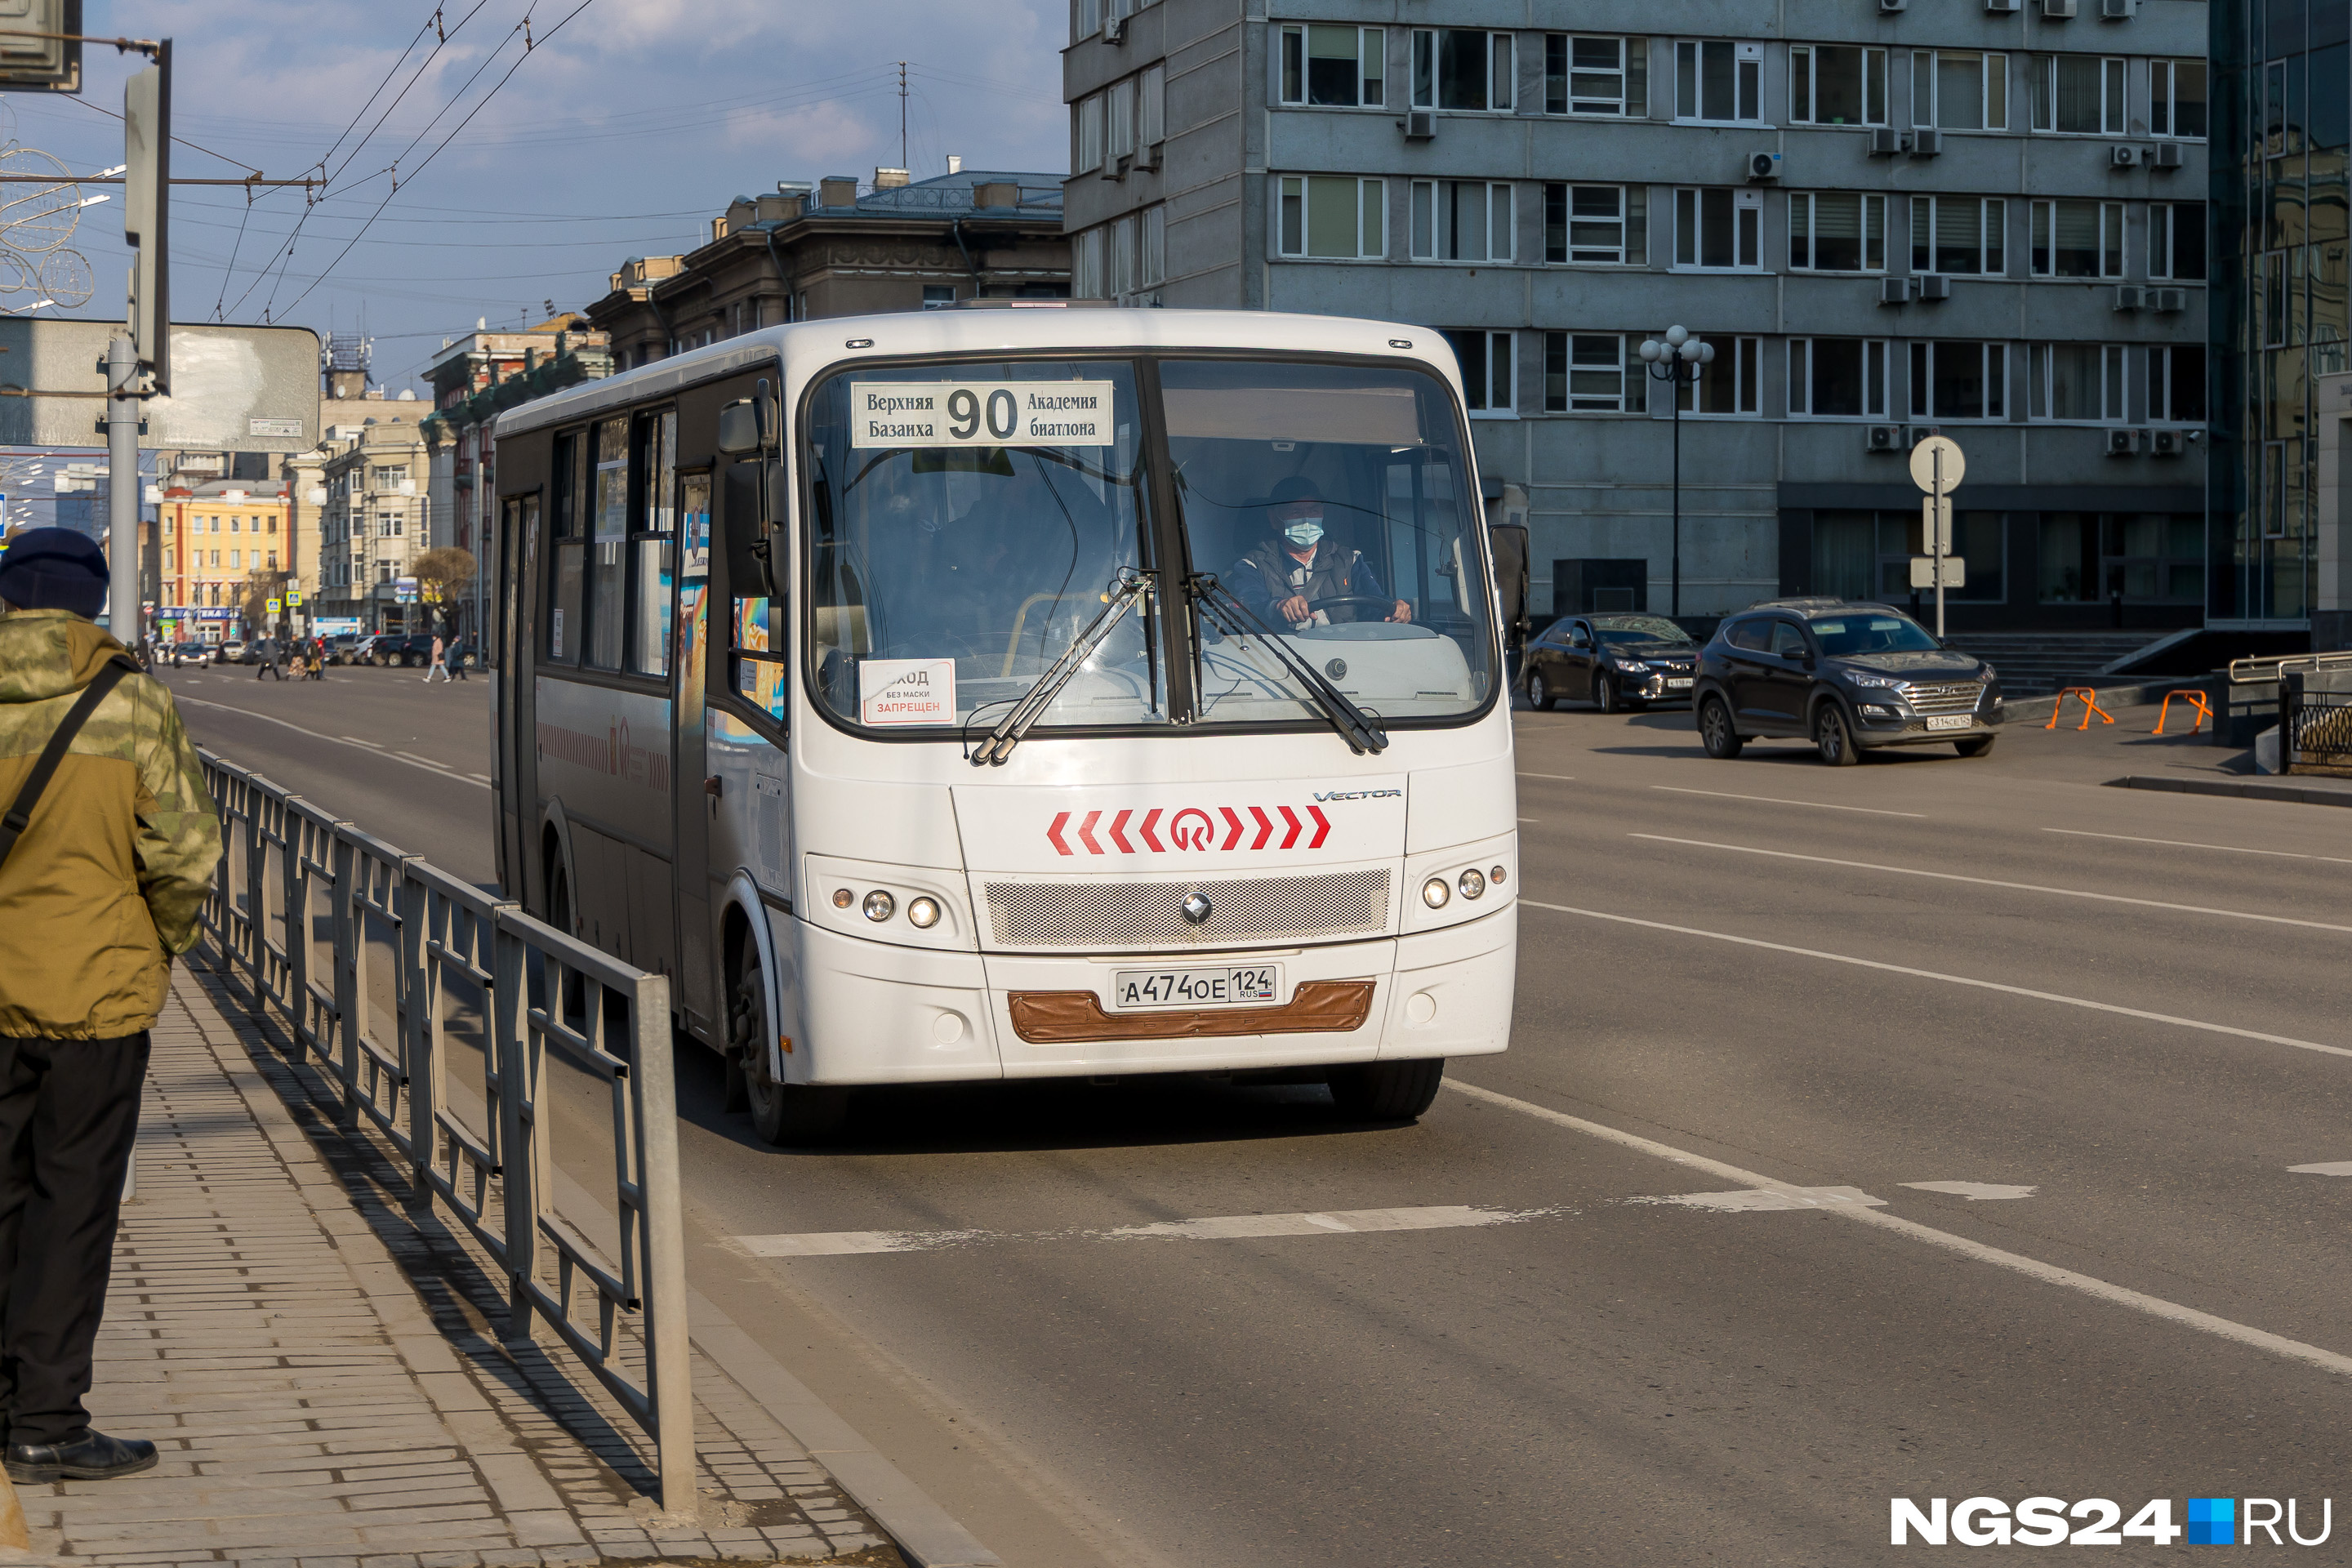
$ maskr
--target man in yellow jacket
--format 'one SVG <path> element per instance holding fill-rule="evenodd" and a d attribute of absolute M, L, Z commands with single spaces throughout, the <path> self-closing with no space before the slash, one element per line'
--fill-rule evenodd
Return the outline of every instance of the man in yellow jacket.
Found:
<path fill-rule="evenodd" d="M 221 847 L 220 825 L 170 692 L 143 675 L 115 671 L 28 812 L 16 816 L 38 760 L 89 688 L 126 650 L 91 620 L 105 600 L 108 564 L 96 544 L 69 530 L 20 531 L 0 557 L 0 843 L 18 830 L 0 866 L 0 1411 L 7 1476 L 21 1482 L 103 1479 L 144 1470 L 157 1462 L 154 1444 L 93 1433 L 82 1401 L 91 1384 L 93 1343 L 102 1315 L 121 1191 L 137 1125 L 151 1029 L 164 1002 L 172 957 L 190 948 Z"/>

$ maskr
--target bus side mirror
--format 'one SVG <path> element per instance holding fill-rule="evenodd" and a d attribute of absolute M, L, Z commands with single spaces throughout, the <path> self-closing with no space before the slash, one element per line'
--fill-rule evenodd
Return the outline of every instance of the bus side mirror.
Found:
<path fill-rule="evenodd" d="M 758 453 L 764 446 L 760 426 L 760 405 L 755 399 L 740 399 L 723 405 L 719 414 L 717 446 L 721 454 L 731 457 L 743 457 Z"/>

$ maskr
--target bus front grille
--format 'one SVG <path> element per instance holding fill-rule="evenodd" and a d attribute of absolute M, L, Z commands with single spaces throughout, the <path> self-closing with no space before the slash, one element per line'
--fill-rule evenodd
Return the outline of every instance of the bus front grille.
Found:
<path fill-rule="evenodd" d="M 1390 873 L 1381 868 L 1348 871 L 1243 879 L 1155 883 L 990 882 L 984 885 L 995 943 L 1006 947 L 1168 949 L 1279 940 L 1285 942 L 1376 935 L 1388 924 Z M 1210 900 L 1209 917 L 1198 925 L 1187 921 L 1181 907 L 1187 895 L 1197 890 Z"/>

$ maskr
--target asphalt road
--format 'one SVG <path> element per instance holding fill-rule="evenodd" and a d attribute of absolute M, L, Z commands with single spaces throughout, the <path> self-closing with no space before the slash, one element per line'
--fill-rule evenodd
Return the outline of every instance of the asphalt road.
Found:
<path fill-rule="evenodd" d="M 2352 1030 L 2344 1026 L 2352 811 L 2098 787 L 2102 778 L 2196 762 L 2131 711 L 2114 733 L 2012 730 L 1987 760 L 1912 755 L 1832 772 L 1791 745 L 1708 762 L 1680 712 L 1619 718 L 1570 710 L 1519 714 L 1523 938 L 1513 1050 L 1461 1065 L 1431 1114 L 1408 1128 L 1340 1124 L 1319 1089 L 1022 1087 L 869 1094 L 838 1151 L 781 1156 L 719 1109 L 714 1063 L 681 1067 L 695 1279 L 1012 1564 L 1849 1563 L 1886 1559 L 1890 1498 L 2113 1499 L 2128 1520 L 2150 1499 L 2298 1498 L 2305 1536 L 2345 1473 L 2352 1390 L 2352 1176 L 2292 1169 L 2352 1159 Z M 489 876 L 486 690 L 356 669 L 283 691 L 238 670 L 173 678 L 199 740 L 466 876 Z M 1191 1219 L 1403 1210 L 1429 1227 L 1250 1236 L 1108 1233 Z M 908 1251 L 766 1258 L 726 1239 L 859 1231 L 948 1233 Z M 2337 1528 L 2309 1563 L 2352 1561 L 2352 1521 Z M 1772 1199 L 1670 1201 L 1762 1188 Z"/>

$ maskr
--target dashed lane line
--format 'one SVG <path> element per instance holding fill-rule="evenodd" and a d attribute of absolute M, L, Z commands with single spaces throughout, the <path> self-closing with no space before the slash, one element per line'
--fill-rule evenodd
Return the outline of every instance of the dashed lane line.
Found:
<path fill-rule="evenodd" d="M 2044 827 L 2042 831 L 2064 836 L 2088 837 L 2161 847 L 2191 848 L 2275 858 L 2298 858 L 2336 864 L 2352 864 L 2352 858 L 2324 856 L 2314 854 L 2182 841 L 2054 827 Z"/>
<path fill-rule="evenodd" d="M 1650 789 L 1667 792 L 1721 798 L 1901 817 L 1924 819 L 1927 814 L 1834 804 L 1769 797 L 1676 786 L 1651 784 Z"/>
<path fill-rule="evenodd" d="M 1541 779 L 1566 782 L 1575 782 L 1575 775 L 1563 775 L 1541 773 L 1521 772 L 1517 773 L 1517 777 Z"/>
<path fill-rule="evenodd" d="M 1566 1212 L 1560 1209 L 1499 1210 L 1465 1205 L 1358 1210 L 1213 1216 L 1110 1228 L 1018 1232 L 972 1230 L 819 1232 L 731 1237 L 732 1249 L 753 1258 L 782 1258 L 930 1251 L 992 1243 L 1077 1241 L 1213 1240 L 1478 1227 L 1515 1223 Z"/>
<path fill-rule="evenodd" d="M 373 743 L 354 737 L 329 736 L 281 719 L 234 705 L 219 703 L 175 693 L 175 701 L 215 710 L 278 725 L 314 740 L 354 745 L 370 751 L 378 756 L 432 772 L 438 776 L 488 789 L 488 783 L 439 764 L 388 750 Z"/>
<path fill-rule="evenodd" d="M 2352 1057 L 2351 1048 L 2000 983 L 1743 936 L 1522 898 L 1522 906 L 1735 944 L 2052 1003 L 2194 1030 L 2342 1057 Z"/>
<path fill-rule="evenodd" d="M 2352 926 L 2288 917 L 1959 874 L 1752 847 L 1633 832 L 1630 838 L 1851 868 L 2160 910 L 2352 934 Z"/>
<path fill-rule="evenodd" d="M 2308 1344 L 1903 1218 L 1877 1206 L 1849 1200 L 1842 1203 L 1796 1202 L 1789 1206 L 1810 1207 L 1897 1235 L 2233 1342 L 2340 1374 L 2352 1375 L 2352 1357 Z M 1823 1189 L 1775 1181 L 1750 1171 L 1459 1080 L 1447 1078 L 1445 1087 L 1473 1100 L 1742 1184 L 1747 1189 L 1800 1199 L 1851 1189 Z"/>

